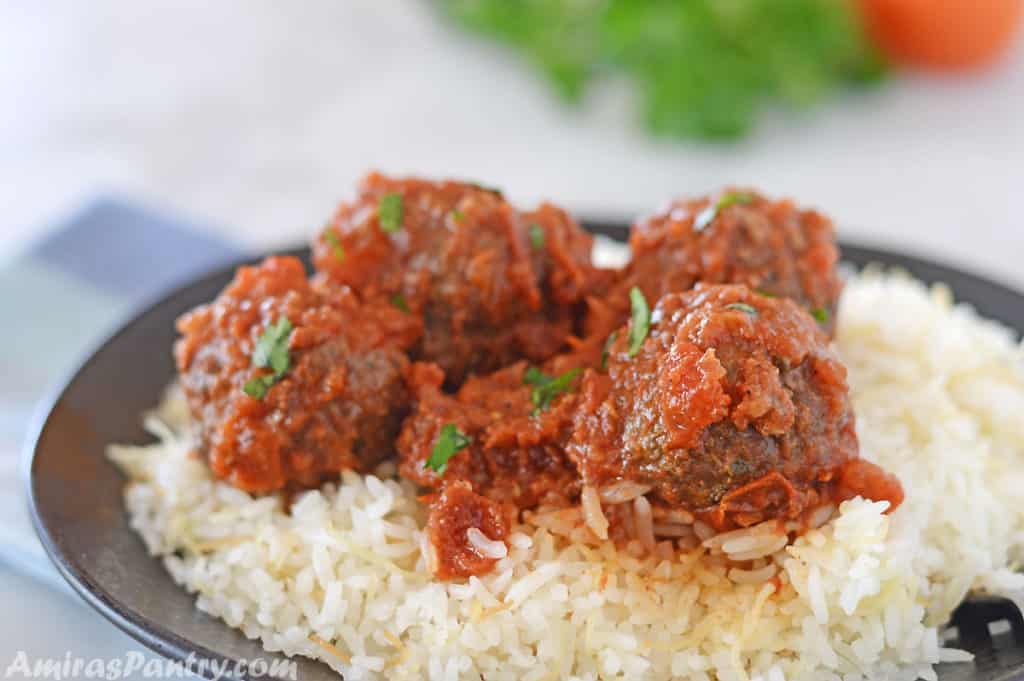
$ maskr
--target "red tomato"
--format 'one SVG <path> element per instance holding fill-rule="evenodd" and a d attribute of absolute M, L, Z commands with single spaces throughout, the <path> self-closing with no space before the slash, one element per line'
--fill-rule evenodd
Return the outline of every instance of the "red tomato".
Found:
<path fill-rule="evenodd" d="M 876 44 L 894 61 L 927 67 L 947 69 L 962 69 L 982 66 L 990 63 L 1006 49 L 1018 27 L 1024 6 L 1024 0 L 858 0 L 870 35 Z"/>

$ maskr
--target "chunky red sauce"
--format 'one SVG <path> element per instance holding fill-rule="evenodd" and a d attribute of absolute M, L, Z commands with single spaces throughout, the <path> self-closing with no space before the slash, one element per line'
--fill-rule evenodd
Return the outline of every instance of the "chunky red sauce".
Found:
<path fill-rule="evenodd" d="M 433 572 L 441 579 L 459 578 L 488 572 L 498 560 L 486 555 L 469 540 L 467 535 L 471 528 L 476 528 L 487 540 L 504 541 L 508 532 L 508 519 L 501 505 L 472 491 L 472 487 L 464 481 L 457 481 L 446 486 L 440 494 L 428 499 L 431 509 L 426 528 L 428 536 L 434 548 L 434 558 Z"/>
<path fill-rule="evenodd" d="M 182 317 L 175 352 L 182 385 L 200 430 L 201 448 L 216 475 L 249 492 L 311 488 L 347 469 L 366 471 L 397 451 L 401 474 L 424 488 L 433 571 L 442 579 L 467 577 L 493 568 L 512 524 L 523 509 L 578 505 L 583 487 L 605 490 L 626 484 L 643 491 L 658 513 L 687 513 L 720 530 L 803 517 L 817 507 L 857 496 L 900 504 L 904 496 L 898 480 L 859 456 L 844 367 L 828 346 L 840 289 L 832 224 L 819 214 L 742 190 L 681 202 L 633 226 L 633 261 L 620 272 L 599 269 L 590 262 L 591 238 L 561 209 L 547 203 L 527 213 L 513 207 L 497 192 L 467 183 L 396 179 L 371 173 L 313 243 L 317 275 L 310 279 L 297 259 L 272 257 L 257 267 L 243 267 L 217 300 Z M 629 319 L 632 288 L 640 289 L 653 312 L 645 334 Z M 618 508 L 609 506 L 607 515 L 615 524 Z"/>

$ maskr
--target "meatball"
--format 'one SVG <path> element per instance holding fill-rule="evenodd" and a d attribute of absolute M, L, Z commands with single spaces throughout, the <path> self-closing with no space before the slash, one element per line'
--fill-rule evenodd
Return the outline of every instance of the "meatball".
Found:
<path fill-rule="evenodd" d="M 586 231 L 563 209 L 550 203 L 542 203 L 538 208 L 523 214 L 523 221 L 527 226 L 531 247 L 532 261 L 542 283 L 542 291 L 546 298 L 561 306 L 581 306 L 587 296 L 602 291 L 610 280 L 611 271 L 595 267 L 591 261 L 593 237 Z"/>
<path fill-rule="evenodd" d="M 388 297 L 422 318 L 425 332 L 412 352 L 414 359 L 436 363 L 444 370 L 448 387 L 458 387 L 470 374 L 490 372 L 520 359 L 541 362 L 559 351 L 574 331 L 594 270 L 590 262 L 591 238 L 562 210 L 547 204 L 530 213 L 520 213 L 497 192 L 469 183 L 389 178 L 372 173 L 362 181 L 355 201 L 341 205 L 334 218 L 314 242 L 314 263 L 319 270 L 365 297 Z"/>
<path fill-rule="evenodd" d="M 199 428 L 202 449 L 216 475 L 249 492 L 266 492 L 287 487 L 311 487 L 344 469 L 368 470 L 390 453 L 410 400 L 403 375 L 409 363 L 403 349 L 413 345 L 421 332 L 418 319 L 384 302 L 361 303 L 349 290 L 325 280 L 308 281 L 302 262 L 292 257 L 271 257 L 257 267 L 241 267 L 230 285 L 213 301 L 179 318 L 175 354 L 182 387 Z"/>
<path fill-rule="evenodd" d="M 432 550 L 435 575 L 443 579 L 480 574 L 491 569 L 496 557 L 483 553 L 505 539 L 511 521 L 523 510 L 539 505 L 566 506 L 579 495 L 580 485 L 575 466 L 565 454 L 564 445 L 572 431 L 572 414 L 579 374 L 575 359 L 555 358 L 547 366 L 570 367 L 558 377 L 520 362 L 487 376 L 472 376 L 455 395 L 442 392 L 443 374 L 435 364 L 415 364 L 408 376 L 417 407 L 404 423 L 398 442 L 401 476 L 439 492 L 428 496 L 428 536 Z M 470 526 L 483 533 L 469 539 Z"/>
<path fill-rule="evenodd" d="M 411 387 L 417 406 L 404 424 L 397 446 L 401 461 L 400 474 L 425 487 L 441 489 L 455 482 L 467 482 L 475 492 L 506 506 L 511 513 L 540 504 L 564 505 L 578 494 L 579 486 L 575 467 L 565 454 L 563 445 L 571 432 L 573 399 L 580 372 L 569 368 L 558 385 L 546 390 L 537 386 L 542 380 L 556 378 L 520 362 L 490 375 L 470 378 L 455 395 L 442 392 L 443 375 L 435 365 L 418 364 L 409 372 Z M 441 465 L 428 465 L 445 426 L 454 426 L 466 443 Z"/>
<path fill-rule="evenodd" d="M 791 518 L 836 496 L 839 479 L 848 480 L 844 488 L 870 494 L 872 489 L 891 495 L 887 484 L 895 481 L 859 461 L 852 475 L 843 476 L 843 468 L 858 460 L 858 444 L 843 366 L 829 348 L 828 339 L 804 307 L 788 299 L 768 297 L 741 285 L 712 286 L 700 284 L 690 292 L 663 296 L 650 318 L 650 329 L 644 340 L 641 326 L 620 329 L 610 347 L 606 373 L 588 371 L 583 379 L 573 433 L 565 449 L 578 466 L 585 486 L 598 488 L 629 480 L 648 489 L 653 502 L 694 512 L 718 530 L 746 526 L 771 518 Z M 875 476 L 877 485 L 864 478 Z"/>
<path fill-rule="evenodd" d="M 833 334 L 835 313 L 842 285 L 836 270 L 838 252 L 831 220 L 816 211 L 800 209 L 790 200 L 772 200 L 752 191 L 729 189 L 716 196 L 674 201 L 666 209 L 634 223 L 630 238 L 632 260 L 610 292 L 606 304 L 597 303 L 588 321 L 588 329 L 595 333 L 604 333 L 624 322 L 628 309 L 628 291 L 638 286 L 652 303 L 666 294 L 688 291 L 698 282 L 713 284 L 742 284 L 761 293 L 792 299 L 812 314 L 826 332 Z"/>

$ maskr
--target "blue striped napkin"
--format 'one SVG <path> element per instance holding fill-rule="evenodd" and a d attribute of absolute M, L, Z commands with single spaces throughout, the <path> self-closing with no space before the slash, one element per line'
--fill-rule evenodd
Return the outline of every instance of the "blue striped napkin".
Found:
<path fill-rule="evenodd" d="M 93 347 L 146 302 L 201 273 L 241 256 L 241 251 L 196 228 L 194 223 L 118 200 L 100 199 L 88 205 L 65 223 L 47 232 L 47 236 L 15 261 L 0 269 L 0 303 L 5 329 L 0 362 L 0 496 L 0 560 L 17 569 L 63 588 L 64 584 L 43 553 L 29 522 L 22 480 L 27 460 L 18 460 L 29 421 L 39 402 L 47 397 Z"/>

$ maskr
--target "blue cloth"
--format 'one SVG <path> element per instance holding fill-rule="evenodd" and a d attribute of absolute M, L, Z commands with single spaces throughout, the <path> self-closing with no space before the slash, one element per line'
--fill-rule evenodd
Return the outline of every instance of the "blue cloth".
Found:
<path fill-rule="evenodd" d="M 115 298 L 142 300 L 170 289 L 207 270 L 238 257 L 238 250 L 216 238 L 197 230 L 186 221 L 154 212 L 133 204 L 110 199 L 99 199 L 36 245 L 29 253 L 30 258 L 86 283 Z"/>
<path fill-rule="evenodd" d="M 29 421 L 40 400 L 46 398 L 91 349 L 141 306 L 168 290 L 243 255 L 238 249 L 197 229 L 195 223 L 119 200 L 100 198 L 51 231 L 22 257 L 0 269 L 0 304 L 4 333 L 0 359 L 0 493 L 0 561 L 63 588 L 63 582 L 50 565 L 36 539 L 28 518 L 23 479 L 26 462 L 18 460 Z"/>

